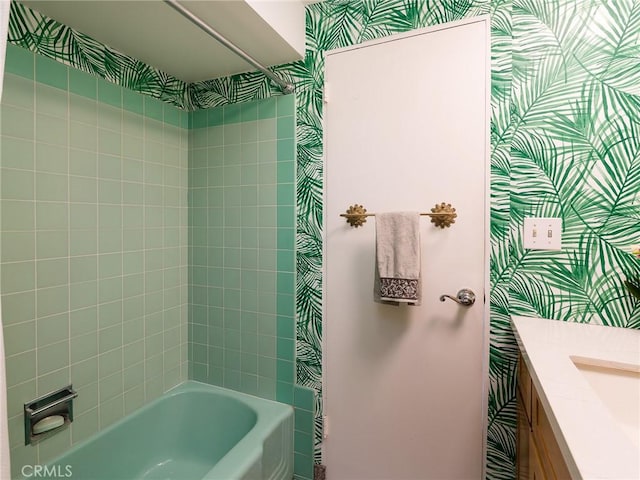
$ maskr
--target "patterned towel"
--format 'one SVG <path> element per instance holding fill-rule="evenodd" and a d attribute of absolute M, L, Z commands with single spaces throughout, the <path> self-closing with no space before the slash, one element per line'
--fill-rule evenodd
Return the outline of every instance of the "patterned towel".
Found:
<path fill-rule="evenodd" d="M 376 213 L 376 271 L 374 285 L 374 301 L 381 303 L 421 305 L 421 266 L 420 243 L 420 216 L 418 212 Z"/>

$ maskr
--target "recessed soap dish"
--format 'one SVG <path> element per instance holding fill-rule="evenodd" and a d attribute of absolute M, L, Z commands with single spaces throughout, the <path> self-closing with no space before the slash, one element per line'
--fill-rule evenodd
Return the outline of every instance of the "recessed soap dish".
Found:
<path fill-rule="evenodd" d="M 73 421 L 73 399 L 77 397 L 77 392 L 73 390 L 72 385 L 65 387 L 33 400 L 24 404 L 25 445 L 33 444 L 51 435 L 69 424 Z"/>

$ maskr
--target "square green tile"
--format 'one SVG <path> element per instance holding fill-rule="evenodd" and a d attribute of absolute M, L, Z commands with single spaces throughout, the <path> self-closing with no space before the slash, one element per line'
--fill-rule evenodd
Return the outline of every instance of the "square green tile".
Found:
<path fill-rule="evenodd" d="M 100 304 L 98 307 L 98 329 L 106 328 L 123 322 L 123 312 L 124 302 L 120 301 L 115 301 L 108 303 Z M 109 281 L 104 281 L 100 284 L 107 283 Z M 113 283 L 117 284 L 117 280 Z"/>
<path fill-rule="evenodd" d="M 180 126 L 181 120 L 180 109 L 167 104 L 163 104 L 163 111 L 164 115 L 163 117 L 163 121 L 171 125 L 176 126 Z"/>
<path fill-rule="evenodd" d="M 12 232 L 2 231 L 2 241 L 1 258 L 2 262 L 6 262 L 21 261 L 33 259 L 35 250 L 36 238 L 35 232 Z"/>
<path fill-rule="evenodd" d="M 35 291 L 30 291 L 14 294 L 6 294 L 2 295 L 2 312 L 4 325 L 9 325 L 31 320 L 35 318 Z"/>
<path fill-rule="evenodd" d="M 122 230 L 117 228 L 111 228 L 107 229 L 98 229 L 98 252 L 102 254 L 109 253 L 118 252 L 122 250 L 124 244 L 122 234 Z"/>
<path fill-rule="evenodd" d="M 73 203 L 69 205 L 69 212 L 70 216 L 69 221 L 69 225 L 72 230 L 85 229 L 93 229 L 97 227 L 97 208 L 95 204 L 85 203 Z"/>
<path fill-rule="evenodd" d="M 81 71 L 74 68 L 69 68 L 69 92 L 87 98 L 96 100 L 97 96 L 98 86 L 96 77 Z"/>
<path fill-rule="evenodd" d="M 277 122 L 275 118 L 270 118 L 268 119 L 262 119 L 257 122 L 258 132 L 258 140 L 260 143 L 265 142 L 275 141 L 277 137 Z"/>
<path fill-rule="evenodd" d="M 295 95 L 292 94 L 288 95 L 284 95 L 276 97 L 277 109 L 277 115 L 278 117 L 295 115 Z"/>
<path fill-rule="evenodd" d="M 90 125 L 97 125 L 97 109 L 98 105 L 95 100 L 75 95 L 70 95 L 69 100 L 69 106 L 70 120 L 80 122 L 86 123 Z"/>
<path fill-rule="evenodd" d="M 95 305 L 90 307 L 73 311 L 69 315 L 69 328 L 71 337 L 97 331 L 97 308 Z"/>
<path fill-rule="evenodd" d="M 294 229 L 296 220 L 295 217 L 295 207 L 291 206 L 277 206 L 277 226 L 280 228 L 287 228 Z"/>
<path fill-rule="evenodd" d="M 0 203 L 2 227 L 3 234 L 9 231 L 33 231 L 35 223 L 35 202 L 27 201 L 2 200 Z M 10 249 L 15 244 L 12 242 L 10 246 L 4 245 L 5 250 Z M 2 253 L 8 253 L 6 251 Z"/>
<path fill-rule="evenodd" d="M 5 69 L 6 72 L 18 75 L 25 78 L 34 79 L 35 55 L 27 49 L 10 44 L 8 44 L 6 48 Z"/>
<path fill-rule="evenodd" d="M 115 132 L 111 130 L 99 128 L 98 131 L 98 151 L 103 154 L 119 156 L 121 153 L 121 148 L 122 138 L 119 132 Z"/>
<path fill-rule="evenodd" d="M 295 183 L 295 161 L 279 161 L 277 164 L 277 181 L 279 184 L 286 183 Z"/>
<path fill-rule="evenodd" d="M 91 177 L 95 177 L 97 172 L 97 154 L 94 150 L 89 151 L 72 148 L 69 151 L 69 173 L 72 175 L 78 175 Z M 91 134 L 93 138 L 97 145 L 97 138 L 96 134 Z"/>
<path fill-rule="evenodd" d="M 258 262 L 258 268 L 262 270 L 269 271 L 273 271 L 277 269 L 277 250 L 266 249 L 261 243 L 260 245 L 261 251 L 259 255 Z M 261 230 L 267 230 L 266 228 Z M 262 233 L 261 231 L 258 233 Z"/>
<path fill-rule="evenodd" d="M 122 299 L 122 293 L 123 283 L 121 277 L 112 277 L 114 278 L 103 279 L 99 281 L 98 286 L 98 299 L 99 303 L 103 303 L 112 302 Z"/>
<path fill-rule="evenodd" d="M 277 334 L 278 338 L 284 338 L 291 339 L 295 338 L 295 322 L 293 318 L 288 316 L 278 315 L 277 320 Z"/>
<path fill-rule="evenodd" d="M 96 254 L 97 252 L 97 235 L 95 230 L 71 230 L 69 236 L 69 255 L 72 256 Z"/>
<path fill-rule="evenodd" d="M 112 253 L 110 254 L 104 254 L 98 255 L 98 278 L 101 279 L 119 276 L 123 275 L 122 274 L 122 269 L 123 257 L 121 253 Z"/>
<path fill-rule="evenodd" d="M 32 171 L 24 170 L 2 169 L 1 175 L 2 175 L 1 187 L 2 199 L 25 200 L 33 200 L 34 196 L 34 174 Z"/>
<path fill-rule="evenodd" d="M 293 295 L 295 290 L 295 283 L 294 274 L 290 272 L 277 272 L 277 289 L 278 293 L 285 294 L 289 294 Z"/>
<path fill-rule="evenodd" d="M 258 119 L 258 107 L 259 103 L 256 101 L 252 101 L 240 104 L 241 116 L 241 122 L 249 122 L 254 121 Z"/>
<path fill-rule="evenodd" d="M 69 167 L 69 149 L 66 147 L 53 145 L 49 145 L 42 143 L 36 143 L 36 170 L 39 172 L 45 172 L 67 174 Z"/>
<path fill-rule="evenodd" d="M 69 193 L 71 202 L 96 203 L 97 201 L 97 182 L 95 178 L 72 176 L 69 177 Z M 56 188 L 63 188 L 63 182 L 60 180 L 61 185 Z M 42 182 L 46 182 L 47 178 L 45 177 Z M 58 196 L 62 196 L 61 192 Z"/>
<path fill-rule="evenodd" d="M 67 231 L 51 230 L 46 230 L 36 232 L 36 258 L 40 259 L 62 257 L 67 257 L 69 253 L 69 237 Z"/>
<path fill-rule="evenodd" d="M 81 122 L 70 122 L 69 128 L 70 140 L 70 147 L 93 152 L 97 152 L 98 142 L 97 133 L 95 127 Z"/>
<path fill-rule="evenodd" d="M 227 124 L 229 123 L 225 122 L 224 133 L 224 145 L 226 146 L 233 145 L 237 145 L 241 143 L 241 124 L 237 123 Z"/>
<path fill-rule="evenodd" d="M 277 121 L 277 139 L 294 138 L 295 136 L 295 116 L 283 116 L 285 117 L 278 116 Z"/>
<path fill-rule="evenodd" d="M 294 455 L 294 478 L 297 480 L 312 480 L 314 475 L 314 466 L 313 468 L 314 461 L 312 456 L 303 455 L 303 454 L 296 452 Z"/>
<path fill-rule="evenodd" d="M 287 404 L 292 405 L 294 401 L 294 395 L 293 384 L 291 383 L 281 381 L 277 381 L 276 388 L 276 400 L 283 403 Z"/>
<path fill-rule="evenodd" d="M 36 268 L 37 288 L 43 288 L 57 286 L 67 284 L 69 279 L 69 274 L 68 261 L 65 257 L 64 259 L 42 260 L 38 260 L 36 263 Z"/>
<path fill-rule="evenodd" d="M 218 108 L 213 108 L 206 110 L 207 114 L 207 118 L 206 125 L 209 126 L 218 126 L 224 123 L 224 107 L 216 107 Z"/>
<path fill-rule="evenodd" d="M 8 326 L 4 328 L 4 340 L 6 347 L 5 352 L 7 356 L 15 355 L 35 349 L 36 329 L 36 321 L 30 321 Z"/>
<path fill-rule="evenodd" d="M 98 336 L 97 332 L 93 332 L 71 338 L 69 343 L 71 351 L 70 352 L 70 359 L 72 364 L 82 362 L 90 358 L 95 357 L 98 353 Z M 93 380 L 97 380 L 95 377 Z"/>
<path fill-rule="evenodd" d="M 69 306 L 68 298 L 69 296 L 69 286 L 62 286 L 43 289 L 39 289 L 36 294 L 36 306 L 39 317 L 49 316 L 67 311 Z"/>
<path fill-rule="evenodd" d="M 62 341 L 69 341 L 70 316 L 67 312 L 60 314 L 38 319 L 36 323 L 37 338 L 38 346 L 41 346 Z"/>
<path fill-rule="evenodd" d="M 35 106 L 34 89 L 34 82 L 29 79 L 7 73 L 4 78 L 3 93 L 3 104 L 18 107 L 26 110 L 33 111 Z"/>
<path fill-rule="evenodd" d="M 295 233 L 293 228 L 278 228 L 277 237 L 277 248 L 281 250 L 293 250 L 295 245 Z M 286 266 L 283 267 L 289 271 L 290 266 L 288 260 Z"/>
<path fill-rule="evenodd" d="M 98 210 L 98 223 L 101 229 L 118 228 L 122 226 L 122 209 L 120 206 L 110 205 L 99 205 Z"/>
<path fill-rule="evenodd" d="M 88 255 L 90 256 L 72 257 L 69 260 L 69 278 L 71 283 L 85 282 L 97 279 L 97 257 L 94 255 Z"/>
<path fill-rule="evenodd" d="M 144 112 L 145 116 L 158 121 L 163 121 L 163 102 L 155 98 L 144 95 Z"/>
<path fill-rule="evenodd" d="M 277 294 L 277 314 L 287 316 L 293 316 L 295 311 L 294 299 L 294 295 L 281 294 Z"/>
<path fill-rule="evenodd" d="M 280 271 L 293 272 L 295 267 L 295 256 L 294 252 L 291 248 L 290 250 L 278 250 L 277 255 L 277 270 Z"/>
<path fill-rule="evenodd" d="M 3 293 L 14 293 L 32 290 L 36 287 L 36 281 L 35 264 L 32 260 L 25 262 L 19 262 L 3 264 L 1 270 L 1 274 Z"/>
<path fill-rule="evenodd" d="M 261 100 L 258 103 L 258 119 L 264 119 L 275 118 L 277 113 L 276 101 L 276 97 L 272 97 L 267 99 Z"/>
<path fill-rule="evenodd" d="M 57 117 L 57 118 L 66 120 L 68 113 L 68 95 L 67 91 L 36 83 L 35 92 L 36 90 L 36 112 Z"/>
<path fill-rule="evenodd" d="M 117 180 L 106 180 L 98 179 L 98 202 L 102 204 L 121 204 L 122 198 L 122 183 Z"/>
<path fill-rule="evenodd" d="M 128 224 L 125 220 L 125 226 L 142 226 L 144 217 L 142 207 L 135 207 L 138 205 L 142 205 L 144 201 L 144 190 L 142 184 L 129 182 L 122 182 L 122 193 L 123 211 L 126 219 L 127 210 L 129 210 L 129 220 L 133 220 L 134 211 L 138 220 L 134 223 Z M 139 219 L 137 216 L 139 212 Z"/>
<path fill-rule="evenodd" d="M 32 141 L 34 137 L 35 129 L 34 115 L 33 111 L 14 107 L 7 105 L 3 105 L 1 110 L 2 120 L 2 132 L 3 136 L 27 139 Z"/>
<path fill-rule="evenodd" d="M 39 55 L 35 55 L 35 78 L 37 81 L 57 88 L 66 90 L 68 87 L 68 67 L 54 60 Z"/>
<path fill-rule="evenodd" d="M 98 349 L 99 353 L 102 353 L 110 351 L 121 346 L 123 341 L 123 328 L 121 324 L 99 330 L 98 333 Z"/>
<path fill-rule="evenodd" d="M 241 372 L 240 391 L 250 395 L 257 395 L 258 387 L 258 379 L 256 375 L 246 372 Z"/>
<path fill-rule="evenodd" d="M 294 439 L 295 451 L 304 455 L 308 458 L 311 458 L 313 455 L 313 435 L 311 434 L 296 430 L 294 435 Z"/>
<path fill-rule="evenodd" d="M 102 102 L 97 102 L 96 106 L 97 110 L 97 127 L 118 132 L 122 129 L 123 118 L 123 113 L 122 109 Z"/>
<path fill-rule="evenodd" d="M 190 125 L 190 129 L 202 129 L 208 126 L 208 110 L 198 110 L 196 111 L 190 112 L 190 117 L 191 121 Z M 206 139 L 206 133 L 204 130 L 199 134 L 204 134 Z M 193 133 L 196 134 L 195 130 Z"/>
<path fill-rule="evenodd" d="M 238 123 L 242 121 L 241 114 L 241 104 L 228 104 L 223 107 L 224 111 L 224 119 L 225 125 L 233 124 Z"/>
<path fill-rule="evenodd" d="M 36 125 L 35 134 L 36 141 L 51 144 L 65 146 L 67 145 L 68 123 L 55 116 L 42 114 L 36 114 Z"/>
<path fill-rule="evenodd" d="M 99 395 L 101 410 L 110 399 L 118 399 L 117 402 L 122 402 L 121 396 L 123 392 L 123 383 L 122 372 L 118 371 L 111 375 L 105 376 L 99 380 Z M 102 360 L 102 356 L 99 358 Z"/>
<path fill-rule="evenodd" d="M 277 159 L 280 163 L 280 161 L 291 161 L 295 160 L 295 143 L 294 139 L 277 139 Z"/>
<path fill-rule="evenodd" d="M 120 86 L 101 78 L 97 78 L 97 97 L 98 101 L 117 108 L 122 108 L 122 90 L 123 90 Z"/>
<path fill-rule="evenodd" d="M 128 111 L 134 113 L 141 115 L 144 113 L 144 103 L 143 95 L 128 89 L 123 88 L 122 91 L 123 108 Z"/>
<path fill-rule="evenodd" d="M 286 360 L 291 362 L 295 361 L 295 345 L 293 339 L 282 338 L 278 338 L 276 342 L 277 346 L 277 356 L 278 360 Z"/>
<path fill-rule="evenodd" d="M 97 281 L 93 280 L 93 281 L 74 283 L 69 286 L 70 292 L 70 309 L 73 310 L 84 309 L 96 305 L 98 301 L 98 296 L 97 292 L 98 286 Z"/>
<path fill-rule="evenodd" d="M 2 167 L 7 168 L 16 168 L 29 170 L 33 170 L 34 166 L 34 161 L 33 142 L 23 139 L 3 137 L 0 144 L 2 163 Z"/>

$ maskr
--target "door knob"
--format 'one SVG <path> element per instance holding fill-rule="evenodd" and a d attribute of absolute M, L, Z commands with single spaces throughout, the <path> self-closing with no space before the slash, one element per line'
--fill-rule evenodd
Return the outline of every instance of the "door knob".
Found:
<path fill-rule="evenodd" d="M 444 294 L 440 296 L 440 301 L 443 302 L 448 298 L 454 301 L 460 305 L 468 307 L 474 305 L 476 297 L 474 292 L 469 289 L 462 289 L 457 293 L 456 297 L 449 295 Z"/>

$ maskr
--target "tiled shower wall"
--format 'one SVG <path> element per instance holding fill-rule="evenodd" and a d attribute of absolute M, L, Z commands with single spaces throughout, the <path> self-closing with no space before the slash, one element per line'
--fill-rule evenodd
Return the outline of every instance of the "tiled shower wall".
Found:
<path fill-rule="evenodd" d="M 188 136 L 187 113 L 14 46 L 8 46 L 1 122 L 1 265 L 2 310 L 6 348 L 10 438 L 14 470 L 21 465 L 43 463 L 187 378 L 187 186 Z M 72 382 L 78 393 L 73 426 L 35 447 L 24 447 L 22 403 Z"/>
<path fill-rule="evenodd" d="M 193 112 L 190 119 L 189 168 L 189 264 L 190 268 L 189 291 L 189 378 L 296 405 L 296 474 L 309 479 L 312 463 L 312 425 L 313 395 L 310 390 L 295 386 L 294 257 L 295 231 L 295 113 L 294 96 L 290 95 Z"/>

